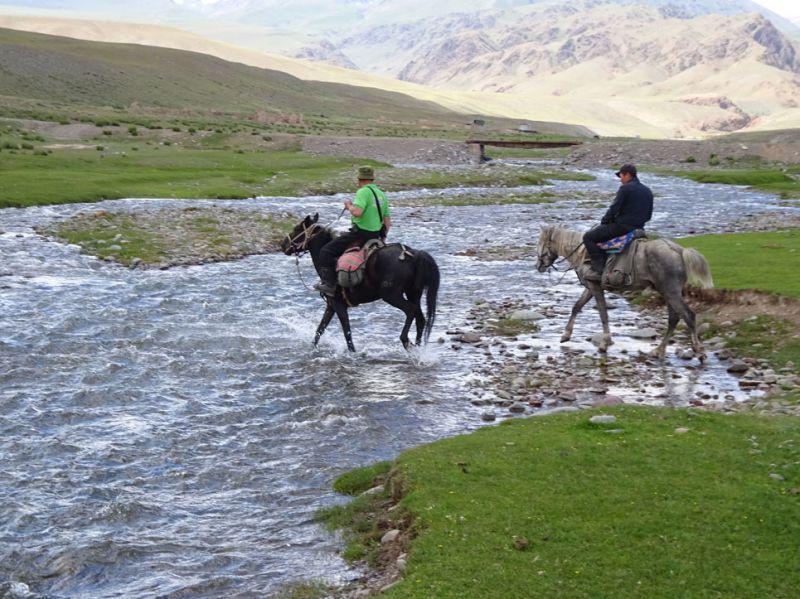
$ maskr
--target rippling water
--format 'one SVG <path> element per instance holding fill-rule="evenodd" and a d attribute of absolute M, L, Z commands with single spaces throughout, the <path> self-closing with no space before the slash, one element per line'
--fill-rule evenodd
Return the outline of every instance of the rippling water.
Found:
<path fill-rule="evenodd" d="M 475 428 L 480 410 L 468 404 L 465 382 L 482 357 L 441 343 L 407 354 L 398 343 L 403 314 L 385 304 L 364 306 L 350 313 L 358 353 L 348 354 L 337 322 L 333 322 L 317 350 L 310 343 L 323 308 L 320 298 L 302 288 L 293 259 L 281 255 L 253 256 L 240 261 L 162 271 L 130 271 L 81 254 L 76 247 L 48 242 L 34 234 L 31 227 L 85 210 L 120 210 L 190 204 L 166 200 L 127 200 L 100 204 L 0 210 L 0 472 L 0 596 L 21 597 L 243 597 L 267 595 L 285 584 L 310 578 L 339 583 L 356 575 L 337 557 L 338 542 L 312 522 L 316 509 L 342 500 L 329 490 L 334 477 L 352 467 L 392 458 L 408 447 Z M 483 243 L 520 245 L 534 240 L 542 224 L 563 222 L 585 229 L 603 213 L 568 201 L 552 205 L 396 208 L 392 237 L 434 254 L 443 274 L 434 341 L 448 328 L 461 326 L 476 297 L 523 299 L 533 307 L 571 302 L 580 294 L 575 281 L 536 273 L 532 261 L 480 262 L 457 253 Z M 698 185 L 678 179 L 647 177 L 658 198 L 651 229 L 670 236 L 717 230 L 745 214 L 778 209 L 774 197 L 727 186 Z M 690 369 L 671 356 L 666 366 L 682 373 L 666 392 L 678 396 L 702 387 L 737 394 L 736 385 L 713 360 L 704 370 Z M 214 203 L 267 211 L 320 212 L 322 221 L 333 222 L 340 210 L 342 197 L 262 200 Z M 595 182 L 559 182 L 558 188 L 596 191 L 598 200 L 607 205 L 618 185 L 606 172 Z M 543 351 L 560 352 L 557 341 L 565 320 L 546 321 L 537 341 Z M 639 316 L 619 301 L 611 317 L 613 330 L 635 325 Z M 588 309 L 575 328 L 576 341 L 600 329 L 594 313 Z M 300 265 L 307 283 L 315 278 L 307 258 Z M 612 346 L 611 355 L 639 342 Z M 461 193 L 451 189 L 430 195 Z"/>

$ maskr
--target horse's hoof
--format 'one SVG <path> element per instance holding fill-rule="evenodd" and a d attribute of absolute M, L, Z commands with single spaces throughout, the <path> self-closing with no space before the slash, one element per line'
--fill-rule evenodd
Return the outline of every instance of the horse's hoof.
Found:
<path fill-rule="evenodd" d="M 560 338 L 560 342 L 563 343 L 568 342 L 571 338 L 572 337 L 568 335 L 564 335 Z"/>

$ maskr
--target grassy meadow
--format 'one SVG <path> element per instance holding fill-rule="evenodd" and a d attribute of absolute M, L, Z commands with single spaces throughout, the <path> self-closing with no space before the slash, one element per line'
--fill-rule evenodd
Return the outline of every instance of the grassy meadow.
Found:
<path fill-rule="evenodd" d="M 716 287 L 727 289 L 754 289 L 800 299 L 800 276 L 796 276 L 800 269 L 800 230 L 793 230 L 765 232 L 751 232 L 697 236 L 677 240 L 681 245 L 694 248 L 701 252 L 709 262 Z"/>
<path fill-rule="evenodd" d="M 800 198 L 800 164 L 793 167 L 779 170 L 766 166 L 761 168 L 743 169 L 730 169 L 724 168 L 718 169 L 681 172 L 672 172 L 671 174 L 688 178 L 700 183 L 712 183 L 748 186 L 760 191 L 776 194 L 786 199 Z"/>
<path fill-rule="evenodd" d="M 392 474 L 383 495 L 359 497 L 350 505 L 331 508 L 321 515 L 331 526 L 348 526 L 348 556 L 379 558 L 379 539 L 386 530 L 399 526 L 413 537 L 405 578 L 382 595 L 388 598 L 473 597 L 507 599 L 535 597 L 791 597 L 800 583 L 798 536 L 800 532 L 800 424 L 796 419 L 727 415 L 696 411 L 623 406 L 603 411 L 616 417 L 615 423 L 593 424 L 589 420 L 595 411 L 519 419 L 407 451 L 391 465 Z M 356 494 L 372 486 L 374 472 L 389 469 L 386 464 L 347 476 L 336 488 Z M 388 509 L 399 497 L 399 508 Z"/>
<path fill-rule="evenodd" d="M 800 268 L 800 228 L 781 231 L 740 233 L 697 236 L 675 240 L 684 246 L 695 248 L 705 256 L 710 265 L 716 288 L 732 290 L 754 290 L 771 294 L 777 299 L 781 298 L 800 299 L 800 278 L 796 274 Z M 800 339 L 796 325 L 782 315 L 779 303 L 772 307 L 766 299 L 763 305 L 754 307 L 750 310 L 751 316 L 736 323 L 733 330 L 725 330 L 714 324 L 711 335 L 721 334 L 725 337 L 727 346 L 738 355 L 767 359 L 775 369 L 780 369 L 790 362 L 795 365 L 794 370 L 800 373 Z M 769 314 L 760 313 L 766 308 L 771 309 Z"/>

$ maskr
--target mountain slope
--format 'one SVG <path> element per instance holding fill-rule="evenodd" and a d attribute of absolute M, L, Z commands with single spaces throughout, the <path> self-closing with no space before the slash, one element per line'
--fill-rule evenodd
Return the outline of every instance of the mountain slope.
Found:
<path fill-rule="evenodd" d="M 0 87 L 4 96 L 53 100 L 70 104 L 149 107 L 225 113 L 274 113 L 323 114 L 334 117 L 385 119 L 435 118 L 441 120 L 456 120 L 458 116 L 437 105 L 394 93 L 371 88 L 358 88 L 342 84 L 304 81 L 283 72 L 267 70 L 225 61 L 209 55 L 142 45 L 98 43 L 0 28 Z"/>
<path fill-rule="evenodd" d="M 304 80 L 335 82 L 398 92 L 441 105 L 458 113 L 579 124 L 603 135 L 637 135 L 651 137 L 702 136 L 743 127 L 752 130 L 800 126 L 800 109 L 792 105 L 798 89 L 796 76 L 759 62 L 751 56 L 739 62 L 736 68 L 718 69 L 699 64 L 670 77 L 661 69 L 647 63 L 628 65 L 608 77 L 606 56 L 599 56 L 555 73 L 540 76 L 538 80 L 522 71 L 521 83 L 510 78 L 508 83 L 516 86 L 514 92 L 498 93 L 433 88 L 343 68 L 253 51 L 217 42 L 175 29 L 150 25 L 0 15 L 0 26 L 52 33 L 83 39 L 98 39 L 184 49 L 214 55 L 226 60 L 285 72 Z M 373 45 L 370 51 L 387 64 L 390 58 L 402 50 L 387 41 L 386 45 Z M 412 47 L 418 42 L 411 29 L 398 30 L 405 43 Z M 470 31 L 464 25 L 462 36 Z M 492 36 L 491 45 L 498 43 Z"/>

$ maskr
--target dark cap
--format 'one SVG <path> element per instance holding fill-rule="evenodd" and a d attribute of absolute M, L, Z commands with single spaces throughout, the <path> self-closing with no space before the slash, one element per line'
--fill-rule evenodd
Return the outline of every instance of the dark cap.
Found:
<path fill-rule="evenodd" d="M 627 173 L 635 177 L 637 176 L 637 170 L 635 165 L 629 164 L 625 164 L 614 174 L 619 178 L 621 173 Z"/>
<path fill-rule="evenodd" d="M 358 176 L 359 180 L 374 180 L 374 169 L 369 166 L 362 166 L 358 168 Z"/>

